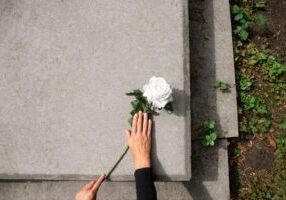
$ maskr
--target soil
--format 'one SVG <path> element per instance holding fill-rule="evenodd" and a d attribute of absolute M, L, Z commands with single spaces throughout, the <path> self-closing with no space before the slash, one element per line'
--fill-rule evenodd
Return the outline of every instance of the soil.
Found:
<path fill-rule="evenodd" d="M 255 137 L 240 138 L 230 140 L 229 153 L 230 178 L 231 198 L 232 200 L 239 199 L 239 193 L 243 188 L 247 188 L 253 177 L 264 176 L 262 175 L 272 168 L 275 158 L 273 153 L 275 149 L 275 145 L 274 136 L 281 133 L 281 131 L 278 133 L 277 124 L 280 123 L 283 116 L 286 112 L 286 106 L 280 107 L 273 105 L 269 105 L 273 102 L 269 101 L 268 105 L 270 108 L 272 119 L 272 126 L 270 130 L 267 134 L 260 134 L 253 136 Z M 254 27 L 250 40 L 254 44 L 259 47 L 265 46 L 284 63 L 286 63 L 286 0 L 267 0 L 267 7 L 265 11 L 261 11 L 261 14 L 267 15 L 269 19 L 265 27 Z M 239 149 L 240 151 L 239 155 L 235 155 L 235 150 Z M 252 92 L 258 92 L 257 90 Z M 282 133 L 284 136 L 286 133 Z"/>
<path fill-rule="evenodd" d="M 261 13 L 267 15 L 269 18 L 266 27 L 260 28 L 256 27 L 252 40 L 255 44 L 260 45 L 258 46 L 264 45 L 271 49 L 274 54 L 284 62 L 286 62 L 286 0 L 268 0 L 267 3 L 267 7 L 266 11 Z"/>

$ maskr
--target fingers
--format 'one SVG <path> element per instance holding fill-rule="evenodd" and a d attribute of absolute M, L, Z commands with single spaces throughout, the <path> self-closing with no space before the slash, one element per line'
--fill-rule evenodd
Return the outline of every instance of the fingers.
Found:
<path fill-rule="evenodd" d="M 147 135 L 148 122 L 148 118 L 147 113 L 144 113 L 143 116 L 143 131 L 142 129 L 143 134 Z"/>
<path fill-rule="evenodd" d="M 137 122 L 138 114 L 137 113 L 133 116 L 132 129 L 132 133 L 136 133 L 137 129 Z"/>
<path fill-rule="evenodd" d="M 92 187 L 95 182 L 96 181 L 91 181 L 89 182 L 85 185 L 84 185 L 82 189 L 84 190 L 88 190 L 92 188 Z"/>
<path fill-rule="evenodd" d="M 140 111 L 139 114 L 137 122 L 137 133 L 141 133 L 142 129 L 142 111 Z"/>
<path fill-rule="evenodd" d="M 147 135 L 150 136 L 152 131 L 152 121 L 150 118 L 148 121 L 148 126 Z"/>
<path fill-rule="evenodd" d="M 91 190 L 93 193 L 96 193 L 98 190 L 100 186 L 104 180 L 105 179 L 105 175 L 101 175 L 97 180 L 93 186 Z"/>

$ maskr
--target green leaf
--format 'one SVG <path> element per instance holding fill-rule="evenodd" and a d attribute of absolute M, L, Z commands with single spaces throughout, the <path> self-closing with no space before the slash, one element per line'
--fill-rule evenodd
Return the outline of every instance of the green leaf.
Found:
<path fill-rule="evenodd" d="M 204 122 L 203 125 L 204 129 L 208 129 L 206 130 L 210 129 L 214 129 L 215 127 L 215 122 L 212 120 L 208 120 Z"/>
<path fill-rule="evenodd" d="M 155 110 L 154 111 L 148 103 L 145 108 L 145 112 L 152 115 L 157 115 L 158 114 Z"/>
<path fill-rule="evenodd" d="M 248 64 L 253 66 L 254 65 L 257 63 L 257 60 L 253 59 L 249 59 L 251 60 L 248 60 L 247 64 L 248 62 Z"/>
<path fill-rule="evenodd" d="M 210 136 L 211 141 L 215 141 L 217 138 L 217 133 L 215 131 L 211 133 Z"/>
<path fill-rule="evenodd" d="M 126 95 L 131 96 L 142 96 L 143 94 L 141 90 L 137 89 L 132 92 L 126 93 Z"/>
<path fill-rule="evenodd" d="M 259 14 L 260 15 L 256 15 L 254 18 L 255 23 L 259 26 L 263 26 L 267 23 L 268 19 L 269 18 L 265 15 Z"/>
<path fill-rule="evenodd" d="M 240 14 L 235 15 L 234 20 L 237 21 L 238 21 L 243 18 L 243 14 L 242 13 L 238 13 Z"/>
<path fill-rule="evenodd" d="M 137 109 L 140 105 L 140 101 L 138 99 L 134 99 L 136 100 L 131 101 L 131 106 L 132 104 L 133 109 Z"/>
<path fill-rule="evenodd" d="M 240 87 L 241 90 L 249 91 L 251 88 L 253 84 L 251 80 L 248 76 L 242 76 L 240 82 L 239 81 Z"/>
<path fill-rule="evenodd" d="M 255 2 L 253 6 L 254 8 L 258 9 L 262 9 L 266 8 L 266 3 L 267 5 L 266 1 L 263 0 L 259 2 Z"/>
<path fill-rule="evenodd" d="M 216 89 L 221 91 L 222 92 L 227 92 L 229 90 L 230 86 L 230 85 L 226 83 L 219 80 L 216 80 L 215 85 L 215 87 Z"/>
<path fill-rule="evenodd" d="M 138 100 L 143 104 L 147 104 L 148 102 L 146 97 L 144 96 L 136 96 L 137 101 Z"/>
<path fill-rule="evenodd" d="M 207 146 L 208 147 L 213 146 L 215 145 L 215 141 L 216 141 L 218 137 L 218 133 L 215 130 L 215 122 L 212 120 L 208 120 L 203 123 L 203 127 L 204 135 L 202 139 L 202 144 L 203 146 Z"/>
<path fill-rule="evenodd" d="M 240 11 L 240 7 L 237 5 L 233 5 L 231 10 L 232 10 L 233 15 L 234 14 L 236 14 Z"/>
<path fill-rule="evenodd" d="M 173 112 L 174 111 L 173 107 L 172 102 L 170 102 L 166 104 L 164 108 L 167 112 L 168 111 Z"/>
<path fill-rule="evenodd" d="M 244 41 L 248 39 L 249 33 L 247 31 L 243 30 L 242 29 L 239 33 L 239 35 L 240 39 Z"/>
<path fill-rule="evenodd" d="M 285 122 L 281 124 L 279 126 L 280 131 L 281 130 L 286 130 L 286 122 Z"/>

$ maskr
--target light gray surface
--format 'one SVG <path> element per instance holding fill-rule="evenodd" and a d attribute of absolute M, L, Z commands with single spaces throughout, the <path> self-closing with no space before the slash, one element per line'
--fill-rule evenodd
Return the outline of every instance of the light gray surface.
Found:
<path fill-rule="evenodd" d="M 155 117 L 154 164 L 155 174 L 162 179 L 175 180 L 185 180 L 190 178 L 190 123 L 189 108 L 190 88 L 189 83 L 187 5 L 186 0 L 133 1 L 129 0 L 81 1 L 77 0 L 63 1 L 56 0 L 46 1 L 26 0 L 22 1 L 12 0 L 0 0 L 0 7 L 0 139 L 0 179 L 90 179 L 108 171 L 125 146 L 124 129 L 128 127 L 127 120 L 129 116 L 131 98 L 124 95 L 128 91 L 141 87 L 152 75 L 163 76 L 175 89 L 175 114 L 171 115 L 164 113 L 159 117 Z M 113 174 L 112 180 L 132 180 L 133 167 L 129 153 Z"/>
<path fill-rule="evenodd" d="M 230 13 L 228 0 L 210 0 L 200 1 L 196 0 L 194 1 L 190 1 L 191 6 L 190 15 L 190 55 L 191 77 L 192 104 L 191 108 L 192 112 L 192 139 L 197 139 L 201 133 L 201 127 L 203 122 L 208 119 L 212 119 L 216 121 L 217 127 L 221 138 L 238 137 L 238 131 L 237 106 L 236 98 L 235 75 L 234 69 L 233 52 L 232 37 Z M 230 84 L 231 86 L 229 93 L 221 93 L 220 91 L 216 91 L 214 87 L 216 80 L 220 80 Z"/>
<path fill-rule="evenodd" d="M 213 153 L 206 152 L 201 154 L 199 150 L 195 150 L 197 145 L 193 145 L 193 158 L 192 166 L 193 170 L 192 182 L 178 183 L 167 182 L 163 183 L 161 182 L 156 184 L 159 199 L 178 200 L 229 200 L 229 188 L 228 163 L 227 151 L 224 147 L 219 150 L 213 150 Z M 223 25 L 221 22 L 228 20 L 228 9 L 222 9 L 218 8 L 219 6 L 213 7 L 213 1 L 209 0 L 202 1 L 198 0 L 190 1 L 190 7 L 191 19 L 190 23 L 191 47 L 191 62 L 193 71 L 197 71 L 201 76 L 208 72 L 208 67 L 201 68 L 202 64 L 212 66 L 214 56 L 211 53 L 207 54 L 213 58 L 208 58 L 206 53 L 202 59 L 199 54 L 205 53 L 197 47 L 201 47 L 212 46 L 207 42 L 213 42 L 213 33 L 206 37 L 206 34 L 212 32 L 212 26 L 205 24 L 211 22 L 212 17 L 218 19 L 218 15 L 227 17 L 221 21 L 215 19 L 215 22 Z M 85 183 L 79 181 L 73 182 L 21 182 L 2 182 L 0 185 L 0 200 L 44 200 L 73 199 L 75 192 Z M 135 189 L 133 183 L 107 182 L 101 189 L 98 199 L 123 200 L 128 200 L 135 199 Z M 202 81 L 193 78 L 192 85 L 193 90 L 192 95 L 199 95 L 198 90 L 202 85 Z M 202 115 L 197 108 L 197 112 L 193 112 L 192 122 L 200 125 L 202 117 L 198 118 L 194 117 Z M 221 0 L 220 3 L 222 8 L 228 7 L 228 0 Z M 228 48 L 222 48 L 211 52 L 220 51 L 232 51 Z M 195 155 L 205 155 L 205 161 L 200 159 Z M 234 132 L 228 135 L 237 135 L 235 127 L 233 127 Z M 222 12 L 212 11 L 214 8 L 218 9 Z M 200 107 L 204 110 L 207 110 L 207 107 Z M 231 32 L 231 30 L 221 29 L 225 31 Z M 230 60 L 225 60 L 225 62 L 233 62 Z M 197 104 L 192 104 L 193 109 Z M 210 13 L 216 13 L 217 17 Z M 231 105 L 236 106 L 233 101 Z M 202 93 L 203 98 L 206 92 Z M 205 15 L 210 12 L 209 16 Z M 197 88 L 197 92 L 193 91 Z M 195 128 L 192 132 L 196 132 Z M 206 62 L 200 62 L 206 60 Z M 224 69 L 228 70 L 229 68 Z"/>
<path fill-rule="evenodd" d="M 201 148 L 199 144 L 194 144 L 192 168 L 193 168 L 192 179 L 190 182 L 156 182 L 156 185 L 158 200 L 217 200 L 229 200 L 228 164 L 227 141 L 222 138 L 217 147 L 209 149 Z M 0 183 L 0 200 L 69 200 L 73 199 L 75 194 L 85 182 L 79 181 L 55 181 L 51 182 L 45 181 L 43 182 L 4 182 Z M 136 200 L 135 185 L 131 182 L 105 182 L 100 189 L 98 196 L 98 200 Z"/>

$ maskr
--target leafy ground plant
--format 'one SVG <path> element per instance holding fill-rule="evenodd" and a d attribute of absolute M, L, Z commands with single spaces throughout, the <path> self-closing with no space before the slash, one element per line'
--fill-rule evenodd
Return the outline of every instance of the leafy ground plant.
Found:
<path fill-rule="evenodd" d="M 244 91 L 248 91 L 251 90 L 251 89 L 253 85 L 253 83 L 250 77 L 248 76 L 242 76 L 240 79 L 239 83 L 240 87 L 240 89 Z"/>
<path fill-rule="evenodd" d="M 203 132 L 202 145 L 206 147 L 211 147 L 215 146 L 215 143 L 218 138 L 218 134 L 215 129 L 215 122 L 212 120 L 208 120 L 203 123 Z"/>
<path fill-rule="evenodd" d="M 230 85 L 229 84 L 219 80 L 218 79 L 215 83 L 215 88 L 220 91 L 223 92 L 228 92 L 230 88 Z"/>
<path fill-rule="evenodd" d="M 262 14 L 252 15 L 255 10 L 265 9 L 266 3 L 263 1 L 260 2 L 254 3 L 252 7 L 251 6 L 247 8 L 240 7 L 239 5 L 235 4 L 231 7 L 231 11 L 233 18 L 234 24 L 233 22 L 234 28 L 233 32 L 241 41 L 245 41 L 249 38 L 251 27 L 255 25 L 256 25 L 260 27 L 264 26 L 267 22 L 268 21 L 268 17 Z"/>
<path fill-rule="evenodd" d="M 278 0 L 231 0 L 231 7 L 233 35 L 234 52 L 238 99 L 239 127 L 240 137 L 237 139 L 230 140 L 230 171 L 232 199 L 243 199 L 248 200 L 265 199 L 282 200 L 286 199 L 286 121 L 284 118 L 286 110 L 286 79 L 285 50 L 285 20 L 281 22 L 281 17 L 285 18 L 285 4 Z M 267 24 L 269 18 L 272 22 Z M 280 35 L 283 31 L 283 37 Z"/>

